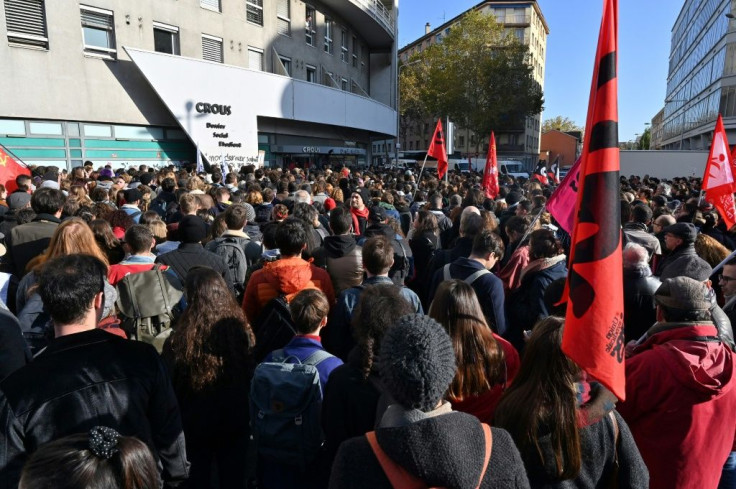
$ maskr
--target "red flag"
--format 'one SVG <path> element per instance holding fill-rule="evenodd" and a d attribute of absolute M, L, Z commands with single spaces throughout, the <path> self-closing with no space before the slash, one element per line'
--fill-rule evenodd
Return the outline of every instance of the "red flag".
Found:
<path fill-rule="evenodd" d="M 706 200 L 714 205 L 729 230 L 736 223 L 736 210 L 734 206 L 734 177 L 728 142 L 721 115 L 719 114 L 716 125 L 709 156 L 704 175 L 702 188 L 706 193 Z"/>
<path fill-rule="evenodd" d="M 575 214 L 579 184 L 580 163 L 582 159 L 578 158 L 574 164 L 569 170 L 559 187 L 553 192 L 548 201 L 546 207 L 549 212 L 563 229 L 569 234 L 573 233 Z"/>
<path fill-rule="evenodd" d="M 495 199 L 499 191 L 498 170 L 496 150 L 496 144 L 494 132 L 492 131 L 489 144 L 482 184 L 482 188 L 485 192 L 486 197 L 490 199 Z"/>
<path fill-rule="evenodd" d="M 571 246 L 570 267 L 566 289 L 568 296 L 567 312 L 562 344 L 564 353 L 621 399 L 625 399 L 625 374 L 624 361 L 622 240 L 620 227 L 618 121 L 617 96 L 618 0 L 604 0 L 604 4 L 587 117 L 579 180 L 579 188 Z"/>
<path fill-rule="evenodd" d="M 11 193 L 17 189 L 17 186 L 15 180 L 18 175 L 31 175 L 31 173 L 27 166 L 17 160 L 0 144 L 0 181 L 5 187 L 8 193 Z"/>
<path fill-rule="evenodd" d="M 436 159 L 437 161 L 438 178 L 441 179 L 447 171 L 448 167 L 448 162 L 444 137 L 441 121 L 441 119 L 438 119 L 437 125 L 435 130 L 428 150 L 427 155 Z"/>

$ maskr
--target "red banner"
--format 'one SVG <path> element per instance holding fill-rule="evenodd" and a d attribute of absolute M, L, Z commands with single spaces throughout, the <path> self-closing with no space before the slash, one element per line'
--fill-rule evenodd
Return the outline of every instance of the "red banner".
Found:
<path fill-rule="evenodd" d="M 736 212 L 733 195 L 734 187 L 734 177 L 732 164 L 726 132 L 723 124 L 721 115 L 719 114 L 717 121 L 709 156 L 704 175 L 702 188 L 705 192 L 706 200 L 714 205 L 729 230 L 736 223 Z"/>
<path fill-rule="evenodd" d="M 498 170 L 496 150 L 496 144 L 494 132 L 492 130 L 491 134 L 482 183 L 482 188 L 484 191 L 487 198 L 494 199 L 498 195 L 499 189 Z"/>
<path fill-rule="evenodd" d="M 441 122 L 439 118 L 428 150 L 427 155 L 436 159 L 438 163 L 437 164 L 438 177 L 440 180 L 444 176 L 448 169 L 448 163 L 444 135 Z"/>
<path fill-rule="evenodd" d="M 601 382 L 621 400 L 625 398 L 624 338 L 623 329 L 623 291 L 622 246 L 619 195 L 619 176 L 618 119 L 617 96 L 618 0 L 604 0 L 604 5 L 591 89 L 579 178 L 579 188 L 571 246 L 570 268 L 567 282 L 568 302 L 562 348 L 566 355 L 592 376 Z"/>
<path fill-rule="evenodd" d="M 0 181 L 5 187 L 8 193 L 9 194 L 16 190 L 17 186 L 15 180 L 18 175 L 26 175 L 30 176 L 31 172 L 26 165 L 20 162 L 8 153 L 2 145 L 0 145 Z"/>

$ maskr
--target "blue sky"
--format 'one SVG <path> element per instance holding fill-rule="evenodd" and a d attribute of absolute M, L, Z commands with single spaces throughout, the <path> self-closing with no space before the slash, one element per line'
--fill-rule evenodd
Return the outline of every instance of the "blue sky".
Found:
<path fill-rule="evenodd" d="M 664 106 L 671 35 L 671 30 L 684 0 L 619 0 L 619 141 L 633 140 L 635 134 L 643 131 L 646 123 Z M 544 119 L 559 115 L 567 117 L 584 126 L 602 9 L 603 0 L 537 0 L 550 29 L 547 46 Z M 480 0 L 399 0 L 399 48 L 423 35 L 426 21 L 436 27 L 480 2 Z"/>

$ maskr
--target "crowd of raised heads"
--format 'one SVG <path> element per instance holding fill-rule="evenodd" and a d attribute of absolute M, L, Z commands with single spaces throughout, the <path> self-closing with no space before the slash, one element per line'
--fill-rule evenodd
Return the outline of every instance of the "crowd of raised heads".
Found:
<path fill-rule="evenodd" d="M 732 323 L 736 318 L 736 236 L 701 192 L 699 178 L 620 177 L 620 215 L 622 232 L 626 397 L 620 400 L 563 353 L 570 236 L 546 208 L 556 185 L 546 178 L 519 179 L 501 173 L 499 195 L 488 199 L 479 173 L 453 172 L 440 181 L 432 171 L 320 166 L 313 168 L 210 168 L 197 174 L 192 167 L 114 169 L 89 162 L 69 172 L 35 166 L 0 190 L 0 489 L 295 488 L 586 488 L 723 489 L 736 487 L 736 362 Z"/>

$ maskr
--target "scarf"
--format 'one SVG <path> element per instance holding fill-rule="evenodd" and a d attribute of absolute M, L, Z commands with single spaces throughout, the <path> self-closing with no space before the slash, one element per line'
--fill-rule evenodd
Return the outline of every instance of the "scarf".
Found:
<path fill-rule="evenodd" d="M 540 258 L 530 261 L 528 265 L 522 270 L 521 275 L 519 280 L 520 284 L 524 279 L 524 277 L 528 274 L 534 273 L 550 268 L 560 262 L 566 260 L 566 254 L 561 254 L 554 257 L 544 258 Z"/>
<path fill-rule="evenodd" d="M 444 400 L 441 405 L 432 411 L 426 412 L 416 409 L 408 409 L 398 404 L 391 404 L 386 410 L 380 422 L 379 427 L 384 428 L 398 427 L 407 426 L 413 423 L 423 420 L 452 412 L 452 405 L 448 402 Z"/>
<path fill-rule="evenodd" d="M 361 211 L 352 207 L 350 209 L 352 217 L 353 223 L 353 231 L 355 235 L 361 235 L 360 227 L 359 218 L 363 218 L 367 221 L 369 214 L 369 209 L 366 205 Z"/>

